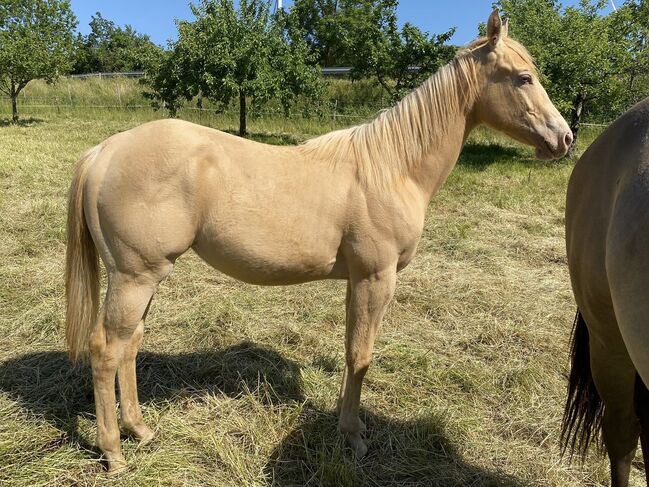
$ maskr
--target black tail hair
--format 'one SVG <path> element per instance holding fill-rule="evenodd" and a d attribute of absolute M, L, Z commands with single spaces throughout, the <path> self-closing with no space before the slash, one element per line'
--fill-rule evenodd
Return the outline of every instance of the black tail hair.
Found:
<path fill-rule="evenodd" d="M 600 449 L 602 445 L 600 436 L 604 406 L 593 380 L 590 363 L 589 334 L 587 326 L 581 312 L 577 309 L 571 340 L 571 366 L 568 385 L 568 395 L 564 411 L 560 438 L 561 452 L 563 456 L 569 450 L 571 460 L 576 452 L 583 462 L 591 442 L 594 437 Z"/>

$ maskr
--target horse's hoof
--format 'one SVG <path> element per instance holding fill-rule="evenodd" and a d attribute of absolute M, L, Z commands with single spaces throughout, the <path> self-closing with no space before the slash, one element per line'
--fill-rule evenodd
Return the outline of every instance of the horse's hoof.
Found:
<path fill-rule="evenodd" d="M 108 460 L 107 465 L 107 470 L 106 474 L 112 477 L 120 474 L 127 470 L 128 465 L 124 458 L 113 460 Z"/>
<path fill-rule="evenodd" d="M 367 453 L 368 449 L 364 441 L 361 437 L 360 433 L 356 433 L 352 434 L 347 434 L 347 442 L 354 452 L 357 459 L 363 458 Z"/>
<path fill-rule="evenodd" d="M 124 430 L 130 434 L 134 438 L 139 441 L 140 445 L 141 446 L 149 444 L 154 438 L 155 434 L 151 428 L 150 428 L 143 423 L 137 426 L 125 427 L 124 426 Z"/>
<path fill-rule="evenodd" d="M 155 434 L 153 430 L 146 426 L 141 427 L 143 428 L 138 429 L 137 433 L 135 434 L 135 438 L 139 440 L 140 446 L 148 445 L 155 438 Z"/>

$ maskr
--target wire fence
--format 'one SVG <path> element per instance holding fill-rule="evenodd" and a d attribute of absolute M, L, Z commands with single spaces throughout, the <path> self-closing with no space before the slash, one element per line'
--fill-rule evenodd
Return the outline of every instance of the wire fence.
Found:
<path fill-rule="evenodd" d="M 384 108 L 372 109 L 364 106 L 363 114 L 340 113 L 335 109 L 325 109 L 317 107 L 307 113 L 300 111 L 293 111 L 286 113 L 280 110 L 249 110 L 248 115 L 252 118 L 317 119 L 322 120 L 330 120 L 334 123 L 347 121 L 361 121 L 371 119 L 380 113 Z M 169 111 L 164 107 L 156 107 L 150 104 L 100 104 L 58 103 L 37 103 L 20 103 L 18 107 L 19 112 L 29 112 L 33 110 L 41 110 L 61 112 L 65 110 L 69 111 L 80 110 L 107 110 L 131 112 L 136 111 L 145 111 L 157 113 L 161 116 L 169 116 Z M 238 111 L 233 108 L 202 108 L 186 105 L 178 108 L 177 113 L 190 112 L 196 114 L 234 116 L 238 116 Z M 6 110 L 10 110 L 10 100 L 0 98 L 0 106 Z"/>
<path fill-rule="evenodd" d="M 142 89 L 136 81 L 120 82 L 120 79 L 140 77 L 142 72 L 129 73 L 92 73 L 65 78 L 54 87 L 50 85 L 24 89 L 19 96 L 19 112 L 27 113 L 40 110 L 49 112 L 105 110 L 131 112 L 146 112 L 153 118 L 169 117 L 169 112 L 164 107 L 156 107 L 142 95 Z M 383 97 L 373 103 L 356 102 L 352 103 L 347 99 L 335 99 L 304 102 L 287 112 L 279 105 L 249 106 L 249 116 L 253 119 L 257 118 L 330 121 L 334 125 L 342 125 L 362 122 L 373 118 L 382 111 L 393 106 L 389 97 Z M 210 106 L 208 100 L 194 100 L 185 104 L 178 109 L 178 115 L 191 114 L 191 118 L 200 120 L 204 116 L 217 115 L 225 117 L 238 117 L 238 106 Z M 11 110 L 11 99 L 5 96 L 0 98 L 0 109 L 4 112 Z M 581 127 L 606 128 L 611 122 L 597 123 L 583 122 Z M 70 82 L 76 78 L 106 80 L 101 82 L 82 81 Z"/>
<path fill-rule="evenodd" d="M 144 71 L 132 71 L 128 72 L 101 72 L 91 73 L 75 74 L 69 75 L 73 78 L 81 79 L 94 78 L 100 78 L 98 79 L 107 78 L 123 77 L 132 78 L 139 78 L 144 76 Z M 330 77 L 349 76 L 352 71 L 352 67 L 325 67 L 320 69 L 323 77 Z M 420 67 L 411 67 L 410 70 L 418 71 Z"/>
<path fill-rule="evenodd" d="M 18 112 L 27 112 L 40 110 L 61 112 L 67 111 L 99 110 L 153 112 L 161 117 L 170 115 L 164 105 L 159 106 L 144 98 L 141 89 L 134 89 L 132 85 L 122 86 L 119 82 L 111 83 L 104 81 L 99 85 L 82 88 L 69 82 L 61 82 L 55 87 L 37 87 L 37 89 L 24 89 L 18 97 Z M 251 118 L 269 118 L 329 120 L 335 124 L 352 123 L 371 119 L 384 110 L 390 108 L 389 97 L 384 97 L 377 103 L 353 103 L 339 99 L 310 101 L 302 100 L 288 111 L 278 104 L 271 103 L 259 106 L 252 104 L 248 107 L 248 113 Z M 208 115 L 238 116 L 238 105 L 213 105 L 206 99 L 201 100 L 195 99 L 178 108 L 178 114 L 191 113 L 195 116 Z M 4 111 L 11 110 L 11 98 L 4 96 L 0 100 L 0 110 Z"/>

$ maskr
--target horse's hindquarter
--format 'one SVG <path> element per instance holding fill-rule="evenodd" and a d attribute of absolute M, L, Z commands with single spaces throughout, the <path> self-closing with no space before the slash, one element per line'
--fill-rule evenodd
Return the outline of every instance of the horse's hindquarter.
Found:
<path fill-rule="evenodd" d="M 647 173 L 647 127 L 649 103 L 639 105 L 612 124 L 592 145 L 577 163 L 569 184 L 566 208 L 566 236 L 569 268 L 576 300 L 584 315 L 590 330 L 604 342 L 612 344 L 620 341 L 616 322 L 618 311 L 613 309 L 613 297 L 615 283 L 631 279 L 633 275 L 647 274 L 649 270 L 649 254 L 646 250 L 646 236 L 649 229 L 649 180 L 643 172 Z M 644 250 L 633 244 L 639 238 L 643 241 Z M 615 278 L 614 274 L 625 275 L 623 279 Z"/>

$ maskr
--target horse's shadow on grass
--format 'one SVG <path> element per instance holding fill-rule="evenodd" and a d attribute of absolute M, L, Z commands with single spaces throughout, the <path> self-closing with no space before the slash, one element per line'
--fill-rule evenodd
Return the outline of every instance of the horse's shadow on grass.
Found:
<path fill-rule="evenodd" d="M 307 403 L 304 408 L 300 425 L 291 432 L 273 452 L 265 468 L 265 474 L 273 487 L 322 486 L 424 486 L 429 487 L 486 486 L 518 487 L 526 484 L 505 473 L 488 470 L 471 464 L 464 460 L 456 445 L 448 435 L 444 419 L 437 416 L 402 421 L 372 413 L 362 408 L 361 416 L 367 427 L 366 439 L 369 449 L 368 454 L 360 460 L 355 459 L 350 449 L 345 446 L 343 437 L 337 432 L 337 415 L 335 411 L 324 411 L 311 406 Z"/>
<path fill-rule="evenodd" d="M 235 398 L 244 392 L 257 390 L 266 383 L 273 389 L 264 391 L 259 397 L 266 397 L 273 402 L 302 401 L 300 370 L 297 364 L 281 357 L 278 352 L 247 342 L 221 350 L 203 351 L 173 355 L 142 351 L 137 356 L 138 393 L 141 403 L 156 403 L 189 396 L 199 396 L 207 393 L 224 394 Z M 72 366 L 63 351 L 50 351 L 28 354 L 0 363 L 0 389 L 28 411 L 48 421 L 62 432 L 61 442 L 75 442 L 83 448 L 100 453 L 77 433 L 78 418 L 94 415 L 94 401 L 91 371 L 88 364 Z"/>
<path fill-rule="evenodd" d="M 363 410 L 362 416 L 368 427 L 368 443 L 370 450 L 366 458 L 356 461 L 337 431 L 337 416 L 334 411 L 321 409 L 313 405 L 303 394 L 300 367 L 271 349 L 246 342 L 221 350 L 170 355 L 144 351 L 138 355 L 138 388 L 141 401 L 149 404 L 208 393 L 223 394 L 233 397 L 265 387 L 264 393 L 256 395 L 263 401 L 266 396 L 270 403 L 302 405 L 302 413 L 297 425 L 272 452 L 263 472 L 271 485 L 283 487 L 313 485 L 395 485 L 449 486 L 468 485 L 491 486 L 517 486 L 522 484 L 515 479 L 499 472 L 491 472 L 463 461 L 456 445 L 448 436 L 443 418 L 434 416 L 405 421 L 394 420 Z M 91 374 L 88 366 L 71 366 L 64 352 L 52 351 L 28 354 L 0 363 L 0 389 L 27 411 L 51 423 L 62 432 L 60 443 L 73 442 L 83 448 L 99 453 L 94 446 L 82 439 L 76 430 L 79 417 L 92 417 L 94 410 Z"/>

